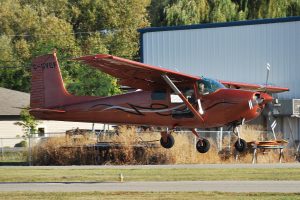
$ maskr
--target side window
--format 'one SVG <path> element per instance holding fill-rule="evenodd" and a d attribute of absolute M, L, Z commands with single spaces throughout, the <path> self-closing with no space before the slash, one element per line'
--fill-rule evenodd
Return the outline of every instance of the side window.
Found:
<path fill-rule="evenodd" d="M 187 98 L 190 103 L 194 103 L 195 102 L 195 98 L 194 89 L 192 88 L 185 88 L 184 92 L 183 92 L 185 97 Z"/>
<path fill-rule="evenodd" d="M 152 91 L 151 98 L 153 100 L 166 100 L 166 92 L 164 91 L 154 91 L 153 93 Z"/>
<path fill-rule="evenodd" d="M 204 81 L 200 81 L 198 85 L 199 91 L 199 92 L 201 95 L 205 95 L 209 94 L 209 90 L 207 82 L 206 85 Z"/>
<path fill-rule="evenodd" d="M 225 88 L 225 86 L 218 81 L 217 81 L 213 79 L 206 78 L 202 78 L 202 79 L 198 81 L 198 85 L 199 93 L 202 95 L 204 95 L 215 92 L 220 89 Z"/>
<path fill-rule="evenodd" d="M 178 103 L 176 104 L 183 103 L 182 99 L 177 95 L 175 93 L 171 93 L 170 96 L 171 103 L 176 103 L 174 104 Z"/>

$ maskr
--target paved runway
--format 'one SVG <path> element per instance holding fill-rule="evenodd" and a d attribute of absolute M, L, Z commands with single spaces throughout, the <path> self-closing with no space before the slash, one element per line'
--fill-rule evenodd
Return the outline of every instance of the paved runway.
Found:
<path fill-rule="evenodd" d="M 89 183 L 18 183 L 0 183 L 0 191 L 27 191 L 50 192 L 73 192 L 96 191 L 136 191 L 145 192 L 152 191 L 156 192 L 167 191 L 209 191 L 232 192 L 270 192 L 293 193 L 300 193 L 300 181 L 170 181 L 168 182 L 142 182 L 104 183 L 89 182 Z"/>
<path fill-rule="evenodd" d="M 92 165 L 70 166 L 18 166 L 10 166 L 12 168 L 16 168 L 16 169 L 20 168 L 43 169 L 166 169 L 181 168 L 192 169 L 196 168 L 201 169 L 207 168 L 216 169 L 224 168 L 228 169 L 229 168 L 233 169 L 242 168 L 263 168 L 261 169 L 270 168 L 300 168 L 300 163 L 296 162 L 298 163 L 287 163 L 255 164 L 242 164 L 238 163 L 234 164 L 186 164 L 164 165 Z M 8 166 L 0 166 L 0 168 L 7 168 Z"/>
<path fill-rule="evenodd" d="M 170 181 L 166 182 L 126 182 L 122 183 L 118 182 L 71 182 L 61 183 L 57 182 L 47 183 L 43 182 L 37 183 L 6 183 L 4 182 L 0 183 L 0 191 L 29 191 L 52 192 L 63 192 L 96 191 L 152 191 L 156 192 L 163 191 L 209 191 L 232 192 L 267 192 L 300 193 L 300 181 Z M 18 168 L 53 169 L 57 168 L 66 169 L 90 169 L 94 168 L 99 169 L 103 168 L 105 169 L 109 168 L 120 169 L 140 169 L 165 168 L 169 169 L 176 168 L 230 168 L 234 169 L 239 168 L 300 168 L 300 163 L 287 163 L 285 164 L 206 164 L 184 165 L 142 165 L 120 166 L 55 166 L 11 167 L 18 169 Z"/>

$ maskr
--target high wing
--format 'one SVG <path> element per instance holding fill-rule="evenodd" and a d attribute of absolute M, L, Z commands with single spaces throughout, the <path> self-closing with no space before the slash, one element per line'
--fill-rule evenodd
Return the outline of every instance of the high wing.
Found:
<path fill-rule="evenodd" d="M 284 87 L 280 87 L 268 85 L 268 86 L 256 84 L 252 84 L 237 82 L 224 81 L 220 81 L 222 84 L 229 88 L 243 89 L 255 91 L 262 92 L 268 91 L 266 92 L 271 93 L 278 93 L 282 92 L 289 91 L 289 89 Z"/>
<path fill-rule="evenodd" d="M 159 67 L 153 66 L 138 62 L 110 55 L 104 54 L 99 54 L 97 55 L 80 57 L 73 59 L 81 61 L 86 64 L 96 68 L 118 79 L 120 85 L 128 86 L 133 88 L 147 90 L 164 89 L 169 87 L 166 83 L 162 77 L 162 75 L 167 75 L 179 88 L 192 83 L 193 83 L 201 78 L 199 77 L 185 74 Z"/>

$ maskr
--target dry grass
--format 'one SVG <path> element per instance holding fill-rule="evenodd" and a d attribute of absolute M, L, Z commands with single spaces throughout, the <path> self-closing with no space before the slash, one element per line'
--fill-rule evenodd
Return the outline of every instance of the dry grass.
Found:
<path fill-rule="evenodd" d="M 211 148 L 209 152 L 204 154 L 198 153 L 195 147 L 195 138 L 190 133 L 172 133 L 175 139 L 175 144 L 173 148 L 167 149 L 160 147 L 159 142 L 160 136 L 159 132 L 149 132 L 137 133 L 135 127 L 125 126 L 121 126 L 118 131 L 118 134 L 106 134 L 97 139 L 101 141 L 111 142 L 111 144 L 118 144 L 113 147 L 106 150 L 98 150 L 94 148 L 95 140 L 88 136 L 73 138 L 69 137 L 51 138 L 43 142 L 34 149 L 34 163 L 37 165 L 71 165 L 94 164 L 171 164 L 194 163 L 251 163 L 252 157 L 251 151 L 240 155 L 237 161 L 234 156 L 234 148 L 227 148 L 233 145 L 236 140 L 236 137 L 224 137 L 223 142 L 223 150 L 219 152 L 217 150 L 215 140 L 209 139 L 211 143 Z M 263 137 L 261 133 L 256 131 L 261 127 L 244 127 L 241 130 L 241 136 L 247 141 L 259 140 Z M 275 150 L 258 153 L 258 163 L 274 163 L 278 162 L 279 152 Z M 293 157 L 285 156 L 285 162 L 293 161 Z"/>
<path fill-rule="evenodd" d="M 74 138 L 68 137 L 53 137 L 49 138 L 45 141 L 40 142 L 33 150 L 33 163 L 36 165 L 71 165 L 90 164 L 94 164 L 93 159 L 94 152 L 93 149 L 90 149 L 84 146 L 95 143 L 96 142 L 88 137 L 78 137 Z"/>
<path fill-rule="evenodd" d="M 185 199 L 192 200 L 201 198 L 209 200 L 221 199 L 226 200 L 228 199 L 233 200 L 241 200 L 239 199 L 248 200 L 258 199 L 265 200 L 293 199 L 300 199 L 299 193 L 236 193 L 214 192 L 33 192 L 1 192 L 0 195 L 1 195 L 0 199 L 7 199 L 5 200 L 14 199 L 32 200 L 39 199 L 51 199 L 49 200 L 66 199 L 78 200 L 87 199 L 91 200 L 106 199 L 115 200 L 124 199 L 141 200 L 139 199 L 154 200 L 164 199 L 169 200 L 180 200 Z"/>

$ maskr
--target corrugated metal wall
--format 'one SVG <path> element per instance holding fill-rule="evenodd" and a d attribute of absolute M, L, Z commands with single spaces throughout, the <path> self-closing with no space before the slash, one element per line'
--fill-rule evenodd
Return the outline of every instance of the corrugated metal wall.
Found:
<path fill-rule="evenodd" d="M 226 80 L 243 82 L 264 84 L 266 77 L 266 64 L 270 62 L 271 68 L 269 82 L 276 85 L 290 88 L 290 92 L 280 94 L 279 98 L 300 98 L 300 21 L 294 21 L 290 22 L 250 25 L 209 28 L 178 30 L 169 30 L 143 33 L 143 59 L 144 63 L 150 64 L 200 76 L 205 76 L 222 80 Z"/>
<path fill-rule="evenodd" d="M 163 31 L 150 29 L 142 31 L 142 55 L 144 63 L 150 64 L 199 76 L 204 76 L 222 80 L 245 82 L 252 83 L 265 84 L 266 76 L 266 64 L 270 62 L 271 68 L 269 83 L 276 85 L 290 88 L 290 92 L 281 93 L 278 97 L 283 99 L 300 98 L 300 18 L 296 16 L 296 19 L 286 18 L 266 20 L 269 23 L 264 23 L 260 20 L 237 23 L 233 23 L 233 25 L 221 24 L 214 26 L 214 24 L 197 28 L 193 27 L 163 28 L 158 28 Z M 292 133 L 295 141 L 300 139 L 300 120 L 294 118 L 284 117 L 281 126 L 276 130 L 281 130 L 286 138 L 290 138 Z"/>

